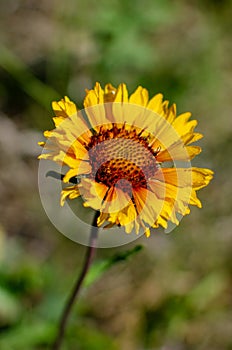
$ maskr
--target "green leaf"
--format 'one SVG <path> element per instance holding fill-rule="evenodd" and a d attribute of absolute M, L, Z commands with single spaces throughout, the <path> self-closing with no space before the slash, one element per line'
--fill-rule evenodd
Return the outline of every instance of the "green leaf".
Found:
<path fill-rule="evenodd" d="M 86 287 L 92 284 L 96 280 L 101 277 L 101 275 L 114 265 L 120 262 L 125 261 L 126 261 L 134 255 L 138 253 L 144 247 L 141 245 L 137 245 L 130 250 L 124 251 L 126 252 L 121 252 L 116 254 L 110 258 L 102 261 L 96 262 L 92 265 L 84 283 L 85 287 Z"/>
<path fill-rule="evenodd" d="M 35 321 L 29 323 L 28 320 L 16 328 L 12 330 L 7 332 L 1 337 L 0 344 L 0 349 L 3 350 L 31 350 L 32 346 L 46 344 L 50 344 L 53 339 L 55 335 L 55 329 L 54 324 L 47 323 L 43 320 L 39 320 Z"/>
<path fill-rule="evenodd" d="M 5 289 L 1 287 L 0 288 L 0 325 L 3 326 L 9 325 L 15 323 L 18 319 L 20 315 L 21 310 L 21 306 L 17 300 L 10 292 Z"/>
<path fill-rule="evenodd" d="M 105 349 L 110 350 L 114 350 L 118 349 L 117 342 L 116 344 L 116 339 L 113 339 L 108 335 L 101 330 L 90 326 L 86 327 L 82 324 L 72 327 L 72 331 L 67 332 L 67 336 L 64 342 L 67 347 L 63 349 L 69 350 L 73 349 L 90 350 L 100 350 Z"/>
<path fill-rule="evenodd" d="M 204 277 L 189 294 L 188 297 L 188 301 L 197 311 L 207 309 L 208 304 L 209 306 L 213 301 L 213 300 L 220 296 L 226 288 L 228 284 L 228 278 L 227 274 L 222 271 L 214 271 L 216 272 L 212 272 Z"/>

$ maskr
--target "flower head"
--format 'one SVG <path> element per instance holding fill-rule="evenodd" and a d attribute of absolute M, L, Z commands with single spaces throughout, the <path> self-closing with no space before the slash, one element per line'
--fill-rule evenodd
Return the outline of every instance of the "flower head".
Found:
<path fill-rule="evenodd" d="M 149 99 L 148 91 L 140 86 L 136 90 L 132 95 L 128 97 L 128 92 L 125 84 L 120 84 L 117 89 L 108 83 L 103 90 L 98 82 L 92 90 L 87 90 L 83 110 L 78 110 L 75 104 L 66 97 L 60 101 L 53 103 L 55 129 L 44 133 L 48 141 L 39 143 L 46 150 L 38 158 L 43 159 L 49 159 L 69 168 L 62 179 L 64 183 L 69 185 L 62 190 L 61 197 L 61 205 L 64 205 L 66 199 L 72 199 L 82 196 L 84 206 L 93 208 L 99 212 L 97 224 L 108 228 L 116 225 L 124 227 L 127 234 L 133 230 L 137 233 L 142 230 L 149 237 L 151 227 L 155 228 L 161 225 L 166 229 L 168 221 L 178 225 L 180 217 L 190 213 L 189 204 L 201 207 L 201 203 L 195 192 L 208 184 L 213 176 L 213 172 L 208 169 L 192 167 L 189 161 L 201 152 L 201 148 L 191 144 L 201 138 L 202 134 L 193 131 L 198 121 L 190 119 L 191 113 L 186 113 L 176 116 L 176 105 L 168 106 L 168 101 L 163 101 L 163 97 L 160 93 Z"/>

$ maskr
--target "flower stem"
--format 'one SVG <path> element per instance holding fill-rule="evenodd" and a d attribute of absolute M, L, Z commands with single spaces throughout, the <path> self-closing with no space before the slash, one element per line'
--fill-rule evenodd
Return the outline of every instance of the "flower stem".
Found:
<path fill-rule="evenodd" d="M 83 282 L 91 265 L 96 248 L 96 243 L 98 230 L 97 225 L 97 218 L 99 214 L 97 211 L 94 218 L 90 235 L 89 245 L 87 249 L 85 258 L 83 266 L 80 274 L 76 282 L 68 300 L 67 301 L 60 319 L 56 338 L 52 346 L 51 350 L 59 350 L 61 346 L 63 340 L 68 319 L 69 316 L 75 301 L 78 295 L 81 288 Z"/>

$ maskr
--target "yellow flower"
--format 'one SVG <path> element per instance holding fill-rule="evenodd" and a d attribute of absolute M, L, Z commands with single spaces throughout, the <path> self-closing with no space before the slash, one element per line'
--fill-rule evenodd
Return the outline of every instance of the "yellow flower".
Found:
<path fill-rule="evenodd" d="M 117 89 L 108 83 L 103 90 L 98 82 L 92 90 L 86 90 L 83 110 L 78 110 L 75 104 L 66 97 L 60 101 L 53 103 L 55 129 L 44 133 L 48 140 L 39 144 L 44 147 L 44 151 L 38 158 L 52 160 L 69 169 L 63 177 L 63 182 L 72 184 L 61 191 L 61 206 L 67 198 L 72 199 L 82 196 L 84 206 L 93 208 L 99 212 L 97 224 L 108 228 L 116 225 L 124 227 L 127 234 L 133 230 L 137 233 L 142 231 L 149 237 L 151 227 L 155 228 L 161 225 L 166 229 L 169 220 L 177 225 L 181 217 L 190 212 L 189 204 L 201 207 L 201 203 L 196 194 L 197 190 L 208 185 L 213 176 L 213 172 L 207 169 L 191 167 L 190 160 L 202 151 L 199 147 L 191 144 L 200 139 L 202 135 L 193 131 L 198 122 L 190 119 L 191 113 L 186 113 L 176 116 L 176 105 L 168 106 L 168 101 L 164 101 L 161 93 L 149 99 L 147 90 L 139 86 L 133 94 L 129 97 L 126 85 L 121 83 Z"/>

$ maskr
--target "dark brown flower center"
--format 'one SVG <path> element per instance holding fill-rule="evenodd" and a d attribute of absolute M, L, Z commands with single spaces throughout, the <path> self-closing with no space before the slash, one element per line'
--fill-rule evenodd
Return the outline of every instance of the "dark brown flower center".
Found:
<path fill-rule="evenodd" d="M 93 135 L 90 145 L 89 153 L 90 163 L 92 167 L 91 177 L 96 181 L 104 184 L 109 187 L 116 186 L 127 192 L 131 192 L 131 185 L 133 188 L 140 187 L 147 188 L 147 180 L 152 177 L 153 177 L 157 169 L 157 164 L 155 156 L 158 153 L 154 153 L 149 147 L 146 138 L 140 136 L 138 132 L 134 127 L 132 130 L 125 130 L 125 127 L 115 128 L 115 125 L 110 129 L 106 130 Z"/>

